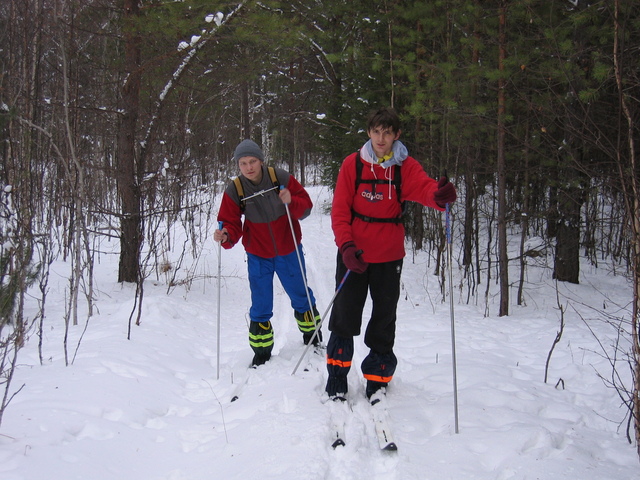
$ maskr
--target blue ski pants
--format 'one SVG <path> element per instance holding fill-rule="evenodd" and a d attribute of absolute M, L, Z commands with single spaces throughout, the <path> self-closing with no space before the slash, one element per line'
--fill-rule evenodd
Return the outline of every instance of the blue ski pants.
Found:
<path fill-rule="evenodd" d="M 310 309 L 300 265 L 295 250 L 288 255 L 265 258 L 248 253 L 248 272 L 252 303 L 249 313 L 252 322 L 268 322 L 273 315 L 273 287 L 274 273 L 278 275 L 279 280 L 290 299 L 292 308 L 297 312 L 304 313 Z M 306 279 L 306 271 L 302 246 L 301 244 L 297 246 L 299 253 Z M 312 291 L 309 287 L 309 295 L 312 305 L 315 305 L 315 299 Z"/>

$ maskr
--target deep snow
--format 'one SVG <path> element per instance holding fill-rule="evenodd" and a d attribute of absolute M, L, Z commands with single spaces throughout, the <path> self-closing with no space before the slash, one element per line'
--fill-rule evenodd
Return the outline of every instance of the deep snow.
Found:
<path fill-rule="evenodd" d="M 105 243 L 97 270 L 97 314 L 88 322 L 71 328 L 68 350 L 74 364 L 65 367 L 63 345 L 67 265 L 57 262 L 50 283 L 44 333 L 45 365 L 39 365 L 35 333 L 21 353 L 13 390 L 24 386 L 7 409 L 0 434 L 0 480 L 82 479 L 155 480 L 267 479 L 569 479 L 628 480 L 640 478 L 635 447 L 626 442 L 623 407 L 616 391 L 602 381 L 613 374 L 597 340 L 608 348 L 616 339 L 616 318 L 630 318 L 627 305 L 632 295 L 627 279 L 583 262 L 580 285 L 559 284 L 560 302 L 566 310 L 566 329 L 551 358 L 548 384 L 543 382 L 546 357 L 558 330 L 560 317 L 552 275 L 543 257 L 527 268 L 526 306 L 516 306 L 514 288 L 510 317 L 497 317 L 497 287 L 492 284 L 487 307 L 482 283 L 478 295 L 466 303 L 466 287 L 459 289 L 460 271 L 453 267 L 459 413 L 459 434 L 454 433 L 454 418 L 449 297 L 443 298 L 432 260 L 423 252 L 405 258 L 396 343 L 399 366 L 387 396 L 398 452 L 381 452 L 377 445 L 358 366 L 366 351 L 359 336 L 349 385 L 352 411 L 346 426 L 347 446 L 332 450 L 328 408 L 323 392 L 326 375 L 322 353 L 310 352 L 295 375 L 290 374 L 304 349 L 286 296 L 277 281 L 273 322 L 276 338 L 273 360 L 255 370 L 246 370 L 252 356 L 247 340 L 248 284 L 242 246 L 222 252 L 220 376 L 218 380 L 216 342 L 218 248 L 209 234 L 201 256 L 188 262 L 194 281 L 168 289 L 168 276 L 153 277 L 146 281 L 142 321 L 127 341 L 128 320 L 134 303 L 133 286 L 117 284 L 117 244 Z M 315 209 L 302 225 L 309 280 L 322 314 L 334 291 L 335 248 L 325 205 L 330 195 L 326 187 L 310 187 Z M 624 378 L 629 372 L 623 360 L 617 367 Z M 229 401 L 246 379 L 237 401 Z M 180 280 L 188 274 L 183 270 L 175 276 Z"/>

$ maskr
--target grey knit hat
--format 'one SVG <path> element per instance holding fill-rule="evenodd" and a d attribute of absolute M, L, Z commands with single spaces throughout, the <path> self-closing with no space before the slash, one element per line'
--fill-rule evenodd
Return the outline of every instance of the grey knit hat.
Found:
<path fill-rule="evenodd" d="M 234 160 L 237 162 L 240 158 L 249 156 L 257 158 L 262 161 L 264 161 L 264 156 L 262 151 L 256 143 L 249 139 L 244 139 L 236 148 L 234 154 Z"/>

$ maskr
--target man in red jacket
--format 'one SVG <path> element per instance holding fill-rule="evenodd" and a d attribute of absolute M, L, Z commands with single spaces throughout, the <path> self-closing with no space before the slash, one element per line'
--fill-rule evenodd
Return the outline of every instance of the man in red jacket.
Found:
<path fill-rule="evenodd" d="M 268 169 L 264 164 L 263 152 L 256 143 L 250 140 L 243 140 L 235 149 L 234 158 L 238 163 L 241 173 L 239 177 L 241 193 L 234 180 L 228 185 L 222 199 L 218 220 L 223 222 L 222 228 L 214 232 L 214 240 L 220 242 L 225 249 L 230 249 L 241 239 L 246 252 L 252 304 L 250 310 L 249 343 L 254 352 L 252 366 L 261 365 L 270 359 L 274 341 L 273 329 L 270 320 L 273 314 L 273 276 L 277 274 L 283 287 L 290 298 L 299 329 L 303 334 L 303 343 L 308 344 L 320 319 L 312 290 L 307 288 L 301 240 L 302 235 L 299 221 L 309 215 L 313 204 L 307 192 L 295 178 L 282 168 Z M 322 337 L 319 331 L 313 344 L 321 343 Z M 291 224 L 289 220 L 285 204 L 288 206 Z"/>
<path fill-rule="evenodd" d="M 445 176 L 438 181 L 427 176 L 419 162 L 408 155 L 407 148 L 398 140 L 401 134 L 399 117 L 393 109 L 383 108 L 371 113 L 366 127 L 369 139 L 361 149 L 345 158 L 338 175 L 331 211 L 332 227 L 338 248 L 336 281 L 340 282 L 347 271 L 352 271 L 335 300 L 329 322 L 330 337 L 327 347 L 327 367 L 329 375 L 325 390 L 330 398 L 344 400 L 348 389 L 347 376 L 351 366 L 354 348 L 353 337 L 360 334 L 363 310 L 368 292 L 372 300 L 372 310 L 363 341 L 370 351 L 360 368 L 367 381 L 366 394 L 369 399 L 378 392 L 383 394 L 395 371 L 397 359 L 393 351 L 395 336 L 397 302 L 400 294 L 400 279 L 403 260 L 405 231 L 401 220 L 402 204 L 406 199 L 443 211 L 446 204 L 456 200 L 456 190 Z"/>

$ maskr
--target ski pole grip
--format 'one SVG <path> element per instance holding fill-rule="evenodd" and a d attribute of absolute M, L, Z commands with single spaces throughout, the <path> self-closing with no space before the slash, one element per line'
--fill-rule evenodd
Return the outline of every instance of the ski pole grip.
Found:
<path fill-rule="evenodd" d="M 356 252 L 355 256 L 356 254 L 356 257 L 360 257 L 363 253 L 363 251 L 364 250 L 360 249 Z"/>
<path fill-rule="evenodd" d="M 289 216 L 290 216 L 289 209 L 289 204 L 291 201 L 291 197 L 288 204 L 283 201 L 284 204 Z M 282 192 L 285 188 L 285 186 L 283 185 L 279 185 L 279 191 Z M 293 229 L 293 226 L 292 227 Z"/>
<path fill-rule="evenodd" d="M 223 228 L 223 223 L 222 221 L 218 221 L 218 230 L 222 230 Z"/>

